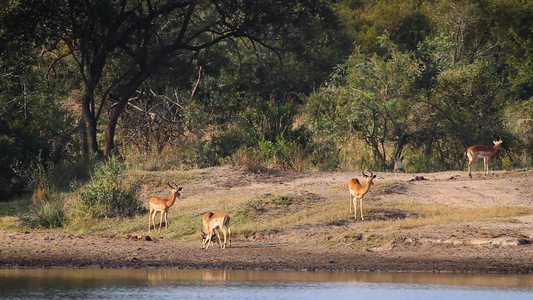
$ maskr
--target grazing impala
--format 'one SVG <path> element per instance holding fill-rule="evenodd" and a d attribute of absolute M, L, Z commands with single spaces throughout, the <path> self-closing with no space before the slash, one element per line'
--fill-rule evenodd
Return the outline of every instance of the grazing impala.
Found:
<path fill-rule="evenodd" d="M 224 213 L 216 213 L 208 212 L 203 215 L 203 224 L 204 230 L 200 232 L 202 232 L 202 238 L 204 239 L 202 248 L 207 250 L 210 245 L 214 235 L 216 235 L 218 242 L 221 249 L 225 249 L 227 242 L 227 237 L 229 240 L 228 246 L 231 246 L 231 239 L 230 218 L 228 214 Z M 220 231 L 222 232 L 224 240 L 221 244 Z"/>
<path fill-rule="evenodd" d="M 149 233 L 151 228 L 151 220 L 155 230 L 155 217 L 158 211 L 160 214 L 160 221 L 159 232 L 161 232 L 161 227 L 164 218 L 165 221 L 165 229 L 169 228 L 168 227 L 168 221 L 167 217 L 169 208 L 172 207 L 175 202 L 176 198 L 180 198 L 181 194 L 178 192 L 182 190 L 182 187 L 178 187 L 175 183 L 172 182 L 172 186 L 169 182 L 168 184 L 171 189 L 171 197 L 167 199 L 159 197 L 153 197 L 149 199 Z"/>
<path fill-rule="evenodd" d="M 468 169 L 469 177 L 472 178 L 471 171 L 471 167 L 472 163 L 476 161 L 478 157 L 479 158 L 483 158 L 484 162 L 484 175 L 488 175 L 490 158 L 494 156 L 498 151 L 501 147 L 502 142 L 501 138 L 499 141 L 493 141 L 494 145 L 493 149 L 484 145 L 475 145 L 471 146 L 467 149 L 468 165 Z"/>
<path fill-rule="evenodd" d="M 361 220 L 364 220 L 363 215 L 363 208 L 362 204 L 363 202 L 363 198 L 368 192 L 376 176 L 370 171 L 370 176 L 366 175 L 362 170 L 362 174 L 366 179 L 366 183 L 362 186 L 358 180 L 359 179 L 354 178 L 350 179 L 349 183 L 350 197 L 350 213 L 352 210 L 352 202 L 353 200 L 354 214 L 354 218 L 357 219 L 357 200 L 359 200 L 360 204 Z"/>

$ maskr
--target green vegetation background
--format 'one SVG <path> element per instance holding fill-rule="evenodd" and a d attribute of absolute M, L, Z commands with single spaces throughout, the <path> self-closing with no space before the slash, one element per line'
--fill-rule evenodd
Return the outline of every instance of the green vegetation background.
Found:
<path fill-rule="evenodd" d="M 102 1 L 88 1 L 76 7 L 64 0 L 46 4 L 39 1 L 13 0 L 0 10 L 0 201 L 31 199 L 33 204 L 21 219 L 30 227 L 66 226 L 69 220 L 134 215 L 144 211 L 136 192 L 137 183 L 122 178 L 125 170 L 159 171 L 188 169 L 233 164 L 251 172 L 271 167 L 295 170 L 392 170 L 395 157 L 403 157 L 407 173 L 463 169 L 466 165 L 465 149 L 472 144 L 492 145 L 492 140 L 504 139 L 504 148 L 490 166 L 497 168 L 530 168 L 533 163 L 533 2 L 513 0 L 491 1 L 312 1 L 228 1 L 218 6 L 206 2 L 197 7 L 174 7 L 171 1 L 123 1 L 123 6 Z M 186 22 L 199 33 L 187 35 L 200 47 L 177 47 L 170 52 L 167 38 L 179 38 Z M 77 197 L 74 212 L 66 211 L 62 202 L 66 195 Z M 212 44 L 214 37 L 223 35 L 223 29 L 233 33 Z M 210 23 L 209 30 L 199 31 Z"/>

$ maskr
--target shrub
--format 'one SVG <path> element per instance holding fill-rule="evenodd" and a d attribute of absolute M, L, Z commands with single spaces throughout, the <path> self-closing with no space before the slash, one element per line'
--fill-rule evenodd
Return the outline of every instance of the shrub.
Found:
<path fill-rule="evenodd" d="M 62 227 L 66 225 L 68 220 L 67 214 L 64 205 L 64 199 L 59 194 L 51 192 L 44 186 L 39 186 L 35 191 L 32 198 L 33 202 L 30 209 L 30 214 L 26 216 L 20 217 L 24 225 L 34 228 L 49 228 Z"/>
<path fill-rule="evenodd" d="M 250 150 L 248 151 L 241 149 L 231 156 L 231 163 L 235 166 L 244 171 L 248 172 L 252 172 L 254 173 L 262 171 L 266 169 L 262 158 L 256 151 Z"/>
<path fill-rule="evenodd" d="M 264 160 L 274 167 L 291 170 L 302 171 L 308 168 L 312 164 L 312 159 L 311 155 L 315 146 L 307 135 L 307 132 L 303 130 L 294 130 L 285 135 L 284 134 L 278 137 L 274 142 L 266 140 L 262 140 L 258 142 L 258 154 L 262 156 Z"/>
<path fill-rule="evenodd" d="M 76 206 L 76 211 L 78 217 L 87 218 L 103 217 L 126 216 L 134 216 L 135 214 L 143 211 L 142 203 L 137 196 L 137 185 L 134 183 L 127 183 L 124 177 L 125 164 L 113 156 L 106 162 L 97 163 L 90 182 L 80 190 L 79 195 L 80 200 Z"/>

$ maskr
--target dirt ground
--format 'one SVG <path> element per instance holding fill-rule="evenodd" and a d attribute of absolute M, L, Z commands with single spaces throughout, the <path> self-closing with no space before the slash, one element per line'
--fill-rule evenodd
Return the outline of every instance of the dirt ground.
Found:
<path fill-rule="evenodd" d="M 0 231 L 0 268 L 206 268 L 221 269 L 316 270 L 420 272 L 503 273 L 533 273 L 533 214 L 497 221 L 449 224 L 402 230 L 393 241 L 371 247 L 359 247 L 352 241 L 342 240 L 342 232 L 379 220 L 378 214 L 370 214 L 365 221 L 350 220 L 342 223 L 303 227 L 260 235 L 233 237 L 232 246 L 223 250 L 213 247 L 207 250 L 200 249 L 200 242 L 189 242 L 132 236 L 109 236 L 61 234 L 35 231 L 29 232 Z M 533 206 L 533 170 L 493 172 L 486 178 L 478 171 L 471 180 L 464 171 L 417 174 L 378 173 L 376 182 L 389 182 L 386 187 L 399 191 L 385 191 L 377 183 L 370 192 L 365 209 L 371 209 L 381 201 L 412 201 L 443 204 L 453 207 Z M 187 199 L 201 198 L 208 192 L 214 197 L 251 193 L 259 197 L 266 192 L 280 194 L 290 192 L 311 194 L 327 202 L 330 197 L 344 199 L 348 211 L 347 180 L 357 174 L 345 172 L 310 172 L 306 173 L 271 171 L 258 174 L 245 173 L 225 167 L 190 171 L 204 174 L 187 183 Z M 398 218 L 411 217 L 400 212 Z M 416 177 L 426 179 L 410 181 Z M 323 239 L 333 239 L 327 243 Z"/>

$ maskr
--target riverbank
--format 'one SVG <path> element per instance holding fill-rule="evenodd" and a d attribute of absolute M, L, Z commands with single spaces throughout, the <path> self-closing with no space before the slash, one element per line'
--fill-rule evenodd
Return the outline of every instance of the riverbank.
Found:
<path fill-rule="evenodd" d="M 107 237 L 2 231 L 1 238 L 0 267 L 5 268 L 185 268 L 281 270 L 303 270 L 376 271 L 399 272 L 417 271 L 422 272 L 487 273 L 533 273 L 533 245 L 504 246 L 487 245 L 437 245 L 433 244 L 419 245 L 415 243 L 399 243 L 386 250 L 328 249 L 298 247 L 273 243 L 251 243 L 247 241 L 234 240 L 232 246 L 224 250 L 213 248 L 202 250 L 199 243 L 186 243 L 175 241 L 156 240 L 150 241 L 129 239 L 125 237 Z"/>
<path fill-rule="evenodd" d="M 348 173 L 276 173 L 247 175 L 237 171 L 220 168 L 208 170 L 208 176 L 219 180 L 206 180 L 206 176 L 190 176 L 183 182 L 186 198 L 171 209 L 169 229 L 160 234 L 147 232 L 145 216 L 129 221 L 136 230 L 126 233 L 118 233 L 116 228 L 79 234 L 67 231 L 21 231 L 6 229 L 0 231 L 0 268 L 200 268 L 223 269 L 301 270 L 377 271 L 400 272 L 509 273 L 533 273 L 533 216 L 530 212 L 533 200 L 532 193 L 533 171 L 497 172 L 486 178 L 478 174 L 471 180 L 457 172 L 417 174 L 419 180 L 414 180 L 415 174 L 380 173 L 365 203 L 365 221 L 354 220 L 348 209 L 347 179 L 354 176 Z M 246 216 L 257 222 L 270 222 L 275 229 L 245 229 L 245 221 L 235 218 L 232 226 L 234 233 L 231 247 L 222 250 L 215 246 L 202 251 L 200 239 L 201 215 L 210 204 L 205 201 L 206 190 L 233 215 L 244 214 L 241 210 L 231 212 L 232 207 L 244 207 L 224 199 L 240 197 L 248 205 L 274 195 L 279 203 L 286 195 L 292 202 L 281 207 L 271 205 Z M 193 233 L 179 237 L 174 235 L 181 221 L 179 214 L 194 211 L 194 220 L 198 219 L 198 228 Z M 326 214 L 332 208 L 341 210 L 341 217 L 321 219 L 316 213 Z M 146 195 L 155 193 L 145 188 Z M 482 214 L 467 218 L 471 214 Z"/>

